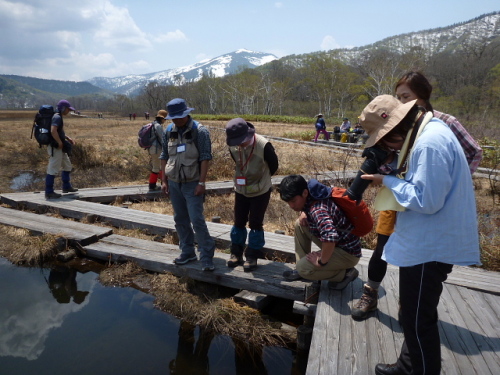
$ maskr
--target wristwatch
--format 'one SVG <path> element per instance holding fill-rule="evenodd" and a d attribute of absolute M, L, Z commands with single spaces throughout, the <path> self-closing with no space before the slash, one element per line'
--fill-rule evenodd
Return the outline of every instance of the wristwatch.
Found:
<path fill-rule="evenodd" d="M 198 185 L 204 186 L 204 188 L 206 184 L 204 183 L 206 182 L 200 182 L 202 181 L 198 182 Z"/>
<path fill-rule="evenodd" d="M 329 263 L 328 262 L 324 263 L 320 260 L 322 259 L 318 259 L 318 264 L 321 266 L 325 266 Z"/>

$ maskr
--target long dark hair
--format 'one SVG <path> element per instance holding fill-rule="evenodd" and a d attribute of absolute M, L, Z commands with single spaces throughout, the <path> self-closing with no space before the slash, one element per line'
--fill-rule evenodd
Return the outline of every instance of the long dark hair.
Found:
<path fill-rule="evenodd" d="M 430 102 L 430 99 L 432 91 L 432 86 L 425 76 L 421 73 L 417 71 L 409 71 L 403 75 L 395 85 L 396 90 L 401 84 L 407 84 L 410 89 L 415 93 L 417 97 L 425 102 L 425 109 L 428 111 L 433 111 L 433 108 Z"/>

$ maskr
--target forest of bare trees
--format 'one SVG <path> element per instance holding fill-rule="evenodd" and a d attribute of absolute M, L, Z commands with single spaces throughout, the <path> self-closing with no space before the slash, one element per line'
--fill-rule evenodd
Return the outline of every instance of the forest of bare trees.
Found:
<path fill-rule="evenodd" d="M 139 96 L 133 98 L 118 94 L 112 99 L 100 100 L 90 97 L 78 97 L 74 99 L 76 107 L 99 111 L 111 111 L 125 115 L 132 112 L 140 113 L 147 111 L 154 113 L 174 97 L 182 97 L 201 114 L 272 115 L 300 116 L 311 117 L 320 111 L 327 118 L 336 119 L 345 116 L 351 117 L 357 115 L 372 98 L 381 94 L 393 94 L 394 84 L 406 70 L 420 70 L 430 79 L 434 88 L 432 100 L 436 108 L 463 118 L 496 118 L 500 113 L 500 42 L 464 44 L 459 51 L 447 51 L 428 57 L 420 47 L 413 47 L 402 53 L 379 49 L 364 51 L 357 60 L 347 64 L 332 52 L 322 52 L 276 60 L 259 68 L 243 70 L 236 74 L 220 78 L 205 76 L 200 80 L 177 85 L 165 86 L 152 82 L 147 85 Z"/>

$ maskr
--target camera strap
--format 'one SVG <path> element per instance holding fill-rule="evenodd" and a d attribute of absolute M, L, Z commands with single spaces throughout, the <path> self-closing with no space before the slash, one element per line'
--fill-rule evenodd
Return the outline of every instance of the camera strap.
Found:
<path fill-rule="evenodd" d="M 403 179 L 408 170 L 408 168 L 411 152 L 414 144 L 416 140 L 427 123 L 431 120 L 433 116 L 433 112 L 425 112 L 424 110 L 420 110 L 417 115 L 414 125 L 410 131 L 411 133 L 407 140 L 403 146 L 398 159 L 398 164 L 397 177 Z"/>

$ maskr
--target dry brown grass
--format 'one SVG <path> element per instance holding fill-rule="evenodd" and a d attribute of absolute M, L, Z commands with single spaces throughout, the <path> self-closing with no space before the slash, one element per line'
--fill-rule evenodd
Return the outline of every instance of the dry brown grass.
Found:
<path fill-rule="evenodd" d="M 271 345 L 287 345 L 295 342 L 295 336 L 288 331 L 280 330 L 281 324 L 261 315 L 257 310 L 235 303 L 232 298 L 233 291 L 226 288 L 220 287 L 186 278 L 179 278 L 169 274 L 155 274 L 147 273 L 134 263 L 128 262 L 120 265 L 112 265 L 102 271 L 99 276 L 99 280 L 103 285 L 118 286 L 127 286 L 140 284 L 142 287 L 147 286 L 147 291 L 155 297 L 155 307 L 194 325 L 210 330 L 215 334 L 223 334 L 245 341 L 254 346 Z"/>
<path fill-rule="evenodd" d="M 51 260 L 61 248 L 62 242 L 66 242 L 59 236 L 49 235 L 33 236 L 27 229 L 10 227 L 8 226 L 0 225 L 0 238 L 2 238 L 2 243 L 0 247 L 0 256 L 4 257 L 14 264 L 19 265 L 38 266 L 42 265 L 45 261 Z"/>

